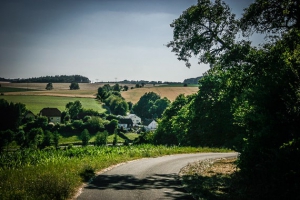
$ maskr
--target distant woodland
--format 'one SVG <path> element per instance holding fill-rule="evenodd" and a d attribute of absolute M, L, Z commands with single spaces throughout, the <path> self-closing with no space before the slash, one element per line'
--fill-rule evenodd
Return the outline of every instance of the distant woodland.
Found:
<path fill-rule="evenodd" d="M 82 83 L 88 83 L 92 82 L 89 79 L 89 78 L 79 75 L 57 75 L 53 76 L 48 76 L 36 77 L 25 79 L 10 79 L 0 78 L 0 81 L 4 81 L 16 83 L 44 83 L 48 82 L 57 83 L 69 83 L 73 82 Z"/>
<path fill-rule="evenodd" d="M 74 82 L 81 83 L 90 83 L 91 81 L 86 77 L 79 75 L 56 75 L 54 76 L 48 76 L 36 77 L 25 79 L 21 78 L 13 79 L 8 79 L 0 77 L 0 81 L 6 82 L 19 83 L 45 83 L 49 82 L 54 83 L 70 83 Z M 199 80 L 202 76 L 198 76 L 200 77 L 192 78 L 188 78 L 183 81 L 183 82 L 157 81 L 137 80 L 128 80 L 118 81 L 118 83 L 125 84 L 154 84 L 152 85 L 159 84 L 178 84 L 182 83 L 189 84 L 198 84 Z M 102 81 L 98 82 L 97 80 L 98 83 L 102 83 Z M 115 82 L 117 81 L 112 81 Z"/>
<path fill-rule="evenodd" d="M 193 78 L 189 78 L 184 80 L 183 83 L 186 84 L 198 84 L 200 79 L 201 79 L 202 76 L 198 76 L 200 77 Z"/>

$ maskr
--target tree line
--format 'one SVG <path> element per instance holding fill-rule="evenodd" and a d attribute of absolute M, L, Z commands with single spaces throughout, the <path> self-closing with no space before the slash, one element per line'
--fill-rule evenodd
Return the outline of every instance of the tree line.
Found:
<path fill-rule="evenodd" d="M 244 196 L 252 189 L 257 190 L 256 199 L 270 198 L 275 199 L 296 199 L 300 198 L 299 188 L 300 164 L 299 160 L 300 156 L 299 148 L 300 144 L 300 97 L 299 93 L 300 85 L 300 17 L 300 2 L 295 0 L 256 0 L 245 10 L 241 18 L 237 19 L 227 4 L 220 0 L 198 0 L 198 3 L 185 10 L 179 18 L 173 21 L 171 25 L 173 29 L 173 40 L 166 45 L 190 68 L 189 58 L 193 55 L 198 56 L 199 62 L 207 63 L 212 66 L 199 81 L 199 90 L 197 94 L 188 96 L 181 95 L 166 109 L 159 123 L 159 127 L 152 139 L 157 144 L 229 147 L 240 153 L 237 164 L 241 178 L 240 187 L 244 186 Z M 248 37 L 253 33 L 264 34 L 266 38 L 263 44 L 254 47 Z"/>
<path fill-rule="evenodd" d="M 5 79 L 3 80 L 8 81 L 14 83 L 45 83 L 49 82 L 54 83 L 70 83 L 74 82 L 81 83 L 90 83 L 91 81 L 87 77 L 79 75 L 57 75 L 53 76 L 49 76 L 35 77 L 24 79 Z"/>

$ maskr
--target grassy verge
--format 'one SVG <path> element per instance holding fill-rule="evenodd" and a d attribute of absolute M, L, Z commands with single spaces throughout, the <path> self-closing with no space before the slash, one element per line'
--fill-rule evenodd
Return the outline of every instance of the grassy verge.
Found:
<path fill-rule="evenodd" d="M 184 147 L 174 147 L 146 145 L 139 145 L 137 146 L 107 147 L 95 147 L 73 148 L 65 150 L 51 150 L 37 151 L 29 150 L 0 154 L 0 199 L 6 200 L 7 199 L 67 199 L 72 197 L 75 193 L 77 189 L 81 184 L 94 176 L 96 172 L 115 164 L 144 157 L 152 157 L 182 153 L 207 152 L 229 152 L 225 149 L 200 148 Z"/>

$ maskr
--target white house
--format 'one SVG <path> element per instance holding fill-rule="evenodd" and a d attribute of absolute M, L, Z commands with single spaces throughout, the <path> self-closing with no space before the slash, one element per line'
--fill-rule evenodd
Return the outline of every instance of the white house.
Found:
<path fill-rule="evenodd" d="M 154 120 L 146 120 L 143 122 L 144 128 L 145 126 L 146 131 L 152 131 L 157 129 L 158 125 L 158 123 Z"/>
<path fill-rule="evenodd" d="M 157 129 L 158 125 L 158 124 L 154 119 L 147 127 L 148 129 L 153 130 Z"/>
<path fill-rule="evenodd" d="M 58 123 L 62 122 L 61 121 L 61 111 L 56 108 L 44 108 L 41 110 L 39 115 L 42 116 L 46 116 L 48 118 L 49 122 Z"/>
<path fill-rule="evenodd" d="M 141 118 L 134 114 L 130 114 L 128 115 L 124 118 L 131 119 L 133 123 L 133 126 L 137 126 L 137 125 L 141 124 Z"/>

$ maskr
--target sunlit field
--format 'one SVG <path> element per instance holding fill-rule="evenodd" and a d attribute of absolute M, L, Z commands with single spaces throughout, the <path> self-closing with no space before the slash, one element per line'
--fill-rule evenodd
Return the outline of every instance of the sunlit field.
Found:
<path fill-rule="evenodd" d="M 34 113 L 35 114 L 39 113 L 43 108 L 48 107 L 53 108 L 57 108 L 61 111 L 64 111 L 67 103 L 72 102 L 79 100 L 84 108 L 87 109 L 92 109 L 101 113 L 105 112 L 106 110 L 104 109 L 102 104 L 95 99 L 91 98 L 68 97 L 46 96 L 41 96 L 19 95 L 11 95 L 13 96 L 3 95 L 5 96 L 0 96 L 0 98 L 7 100 L 9 102 L 19 103 L 18 102 L 25 104 L 27 109 Z"/>
<path fill-rule="evenodd" d="M 45 88 L 47 84 L 48 83 L 1 83 L 2 88 L 20 88 L 19 92 L 18 90 L 13 92 L 2 92 L 5 95 L 32 95 L 53 96 L 59 96 L 76 97 L 80 97 L 95 98 L 97 93 L 98 88 L 104 85 L 104 83 L 79 83 L 80 90 L 70 90 L 69 85 L 70 87 L 70 83 L 53 83 L 54 90 L 46 90 Z M 36 91 L 31 91 L 34 90 Z M 1 91 L 1 87 L 0 90 Z"/>
<path fill-rule="evenodd" d="M 174 101 L 179 94 L 183 94 L 188 95 L 196 93 L 199 90 L 198 87 L 171 87 L 173 86 L 167 87 L 168 86 L 160 87 L 154 86 L 156 87 L 149 87 L 141 88 L 129 89 L 128 91 L 120 93 L 122 94 L 122 96 L 127 100 L 125 101 L 130 101 L 133 103 L 135 103 L 139 101 L 140 97 L 146 93 L 147 92 L 154 92 L 158 94 L 163 98 L 163 97 L 167 97 L 170 101 Z"/>
<path fill-rule="evenodd" d="M 95 98 L 99 87 L 102 87 L 105 83 L 79 83 L 80 90 L 69 90 L 70 83 L 53 83 L 54 90 L 46 90 L 45 88 L 47 83 L 1 83 L 0 92 L 4 94 L 3 96 L 45 96 L 68 97 L 72 97 L 77 98 L 81 97 L 90 98 Z M 136 86 L 133 84 L 119 84 L 122 85 L 126 85 L 129 87 L 128 91 L 121 92 L 121 94 L 126 100 L 128 102 L 136 103 L 140 98 L 143 95 L 147 92 L 154 92 L 158 94 L 162 97 L 167 97 L 169 100 L 174 101 L 176 97 L 180 94 L 190 95 L 196 93 L 198 89 L 197 85 L 191 85 L 187 87 L 180 86 L 182 84 L 176 85 L 173 84 L 169 85 L 158 85 L 154 86 L 151 84 L 147 84 L 142 88 L 133 88 Z M 116 83 L 107 83 L 112 86 Z"/>

